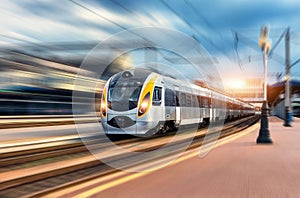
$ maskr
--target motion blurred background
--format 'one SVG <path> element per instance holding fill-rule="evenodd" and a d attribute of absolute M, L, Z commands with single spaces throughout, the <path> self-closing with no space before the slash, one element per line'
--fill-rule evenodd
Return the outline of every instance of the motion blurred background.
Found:
<path fill-rule="evenodd" d="M 278 39 L 286 27 L 287 20 L 294 29 L 292 33 L 294 49 L 299 45 L 300 34 L 295 27 L 298 22 L 299 13 L 297 8 L 300 4 L 296 1 L 279 1 L 275 3 L 268 1 L 237 2 L 232 0 L 224 2 L 219 0 L 213 2 L 207 1 L 186 0 L 182 1 L 158 0 L 149 2 L 143 1 L 129 1 L 108 0 L 90 1 L 70 0 L 66 1 L 50 0 L 37 1 L 31 0 L 22 1 L 10 0 L 2 0 L 0 7 L 0 115 L 5 116 L 36 115 L 72 115 L 72 92 L 74 88 L 74 79 L 79 78 L 87 82 L 86 86 L 76 87 L 76 91 L 84 93 L 95 92 L 99 95 L 95 98 L 97 104 L 104 83 L 112 74 L 139 64 L 146 60 L 163 60 L 164 64 L 185 65 L 182 71 L 194 81 L 202 77 L 193 76 L 191 70 L 187 69 L 186 64 L 178 63 L 178 57 L 166 52 L 148 49 L 130 54 L 118 54 L 118 50 L 110 46 L 106 52 L 98 54 L 104 58 L 108 55 L 121 56 L 108 66 L 103 75 L 99 76 L 91 71 L 84 71 L 77 75 L 83 60 L 96 45 L 118 32 L 137 27 L 162 27 L 180 31 L 192 37 L 208 50 L 223 77 L 224 85 L 232 85 L 232 76 L 240 76 L 239 80 L 247 76 L 253 76 L 261 78 L 263 69 L 260 51 L 256 43 L 259 35 L 260 26 L 266 22 L 271 24 L 271 38 Z M 283 52 L 284 46 L 282 42 L 277 49 L 277 56 L 270 60 L 270 82 L 283 79 L 284 63 Z M 75 114 L 89 115 L 94 110 L 88 107 Z M 92 89 L 88 84 L 97 82 L 97 90 Z M 293 72 L 293 78 L 299 78 L 296 67 Z M 299 55 L 294 50 L 292 58 L 296 59 Z M 82 97 L 82 106 L 87 105 Z M 100 66 L 95 62 L 95 67 Z"/>

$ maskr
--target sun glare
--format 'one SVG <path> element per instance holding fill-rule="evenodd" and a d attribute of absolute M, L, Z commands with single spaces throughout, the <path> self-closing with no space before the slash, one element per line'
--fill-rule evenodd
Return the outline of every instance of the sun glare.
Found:
<path fill-rule="evenodd" d="M 230 79 L 232 80 L 227 81 L 226 85 L 228 85 L 225 87 L 232 89 L 241 89 L 246 87 L 246 82 L 244 80 L 240 79 Z"/>

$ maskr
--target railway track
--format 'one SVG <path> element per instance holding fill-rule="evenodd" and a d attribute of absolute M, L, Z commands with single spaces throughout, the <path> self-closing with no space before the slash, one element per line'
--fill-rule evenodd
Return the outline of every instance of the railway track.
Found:
<path fill-rule="evenodd" d="M 76 139 L 64 144 L 62 142 L 55 148 L 39 153 L 39 149 L 21 152 L 3 154 L 3 164 L 7 166 L 13 166 L 14 160 L 22 159 L 27 162 L 48 157 L 59 156 L 74 156 L 67 159 L 61 158 L 61 160 L 38 165 L 23 169 L 12 169 L 0 174 L 1 181 L 0 190 L 0 196 L 7 197 L 25 196 L 32 197 L 39 197 L 48 193 L 80 183 L 85 182 L 91 179 L 117 172 L 117 170 L 110 167 L 90 155 L 83 144 Z M 122 146 L 122 147 L 131 151 L 139 152 L 143 151 L 145 152 L 154 150 L 167 144 L 174 135 L 171 134 L 166 136 L 160 136 L 153 138 L 143 139 L 137 138 L 118 140 L 114 143 Z M 107 146 L 107 150 L 105 161 L 128 161 L 132 160 L 131 165 L 136 165 L 145 163 L 145 161 L 134 162 L 134 160 L 140 153 L 130 155 L 112 150 L 103 141 L 103 145 L 99 146 L 97 141 L 93 141 L 92 135 L 90 145 L 97 149 Z M 225 125 L 220 135 L 220 139 L 241 131 L 257 122 L 259 117 L 255 116 L 247 118 L 225 124 Z M 185 143 L 186 139 L 190 138 L 191 133 L 182 133 L 176 143 L 168 146 L 164 155 L 172 155 L 177 154 L 179 145 Z M 201 146 L 207 129 L 200 129 L 197 133 L 192 142 L 189 146 L 188 150 Z M 154 160 L 164 157 L 166 157 L 161 155 L 151 159 Z M 5 161 L 5 158 L 11 159 Z"/>
<path fill-rule="evenodd" d="M 29 127 L 46 126 L 53 126 L 71 124 L 75 124 L 73 115 L 48 115 L 46 116 L 0 116 L 0 129 L 19 128 Z M 76 116 L 78 121 L 82 123 L 89 123 L 93 121 L 94 117 L 90 115 L 84 115 L 80 116 Z"/>
<path fill-rule="evenodd" d="M 4 145 L 0 147 L 1 148 L 0 157 L 0 167 L 0 172 L 2 172 L 3 167 L 7 167 L 10 165 L 17 165 L 13 167 L 17 167 L 19 163 L 20 164 L 34 161 L 65 155 L 81 152 L 87 152 L 86 146 L 82 142 L 80 137 L 71 135 L 73 136 L 68 136 L 61 138 L 53 138 L 49 140 L 45 141 L 35 141 L 24 144 L 21 144 L 9 146 Z M 92 140 L 101 138 L 101 136 L 93 135 L 85 136 L 86 144 L 93 144 L 95 141 Z"/>

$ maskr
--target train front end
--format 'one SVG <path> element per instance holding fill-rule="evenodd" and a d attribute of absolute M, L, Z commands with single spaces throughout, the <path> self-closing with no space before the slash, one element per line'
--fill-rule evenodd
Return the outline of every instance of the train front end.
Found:
<path fill-rule="evenodd" d="M 153 109 L 153 95 L 160 100 L 162 95 L 159 96 L 154 94 L 154 88 L 158 77 L 158 75 L 146 70 L 140 69 L 136 69 L 134 70 L 121 72 L 111 77 L 106 84 L 103 91 L 100 108 L 101 120 L 102 125 L 106 134 L 122 134 L 143 135 L 148 133 L 152 130 L 155 129 L 159 122 L 159 117 L 162 112 L 161 105 L 155 105 Z"/>

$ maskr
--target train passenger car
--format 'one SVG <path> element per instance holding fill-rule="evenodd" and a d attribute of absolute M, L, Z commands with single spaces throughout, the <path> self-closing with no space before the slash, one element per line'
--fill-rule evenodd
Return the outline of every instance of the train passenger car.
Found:
<path fill-rule="evenodd" d="M 135 69 L 133 70 L 120 72 L 111 77 L 107 82 L 104 88 L 101 100 L 100 111 L 102 125 L 106 134 L 130 134 L 151 135 L 160 132 L 165 132 L 171 129 L 176 129 L 181 125 L 188 125 L 192 124 L 203 125 L 207 124 L 213 120 L 225 119 L 227 113 L 230 118 L 243 116 L 247 115 L 246 108 L 251 108 L 240 101 L 228 97 L 214 91 L 175 79 L 142 69 Z M 230 104 L 230 109 L 226 109 L 226 104 Z"/>

